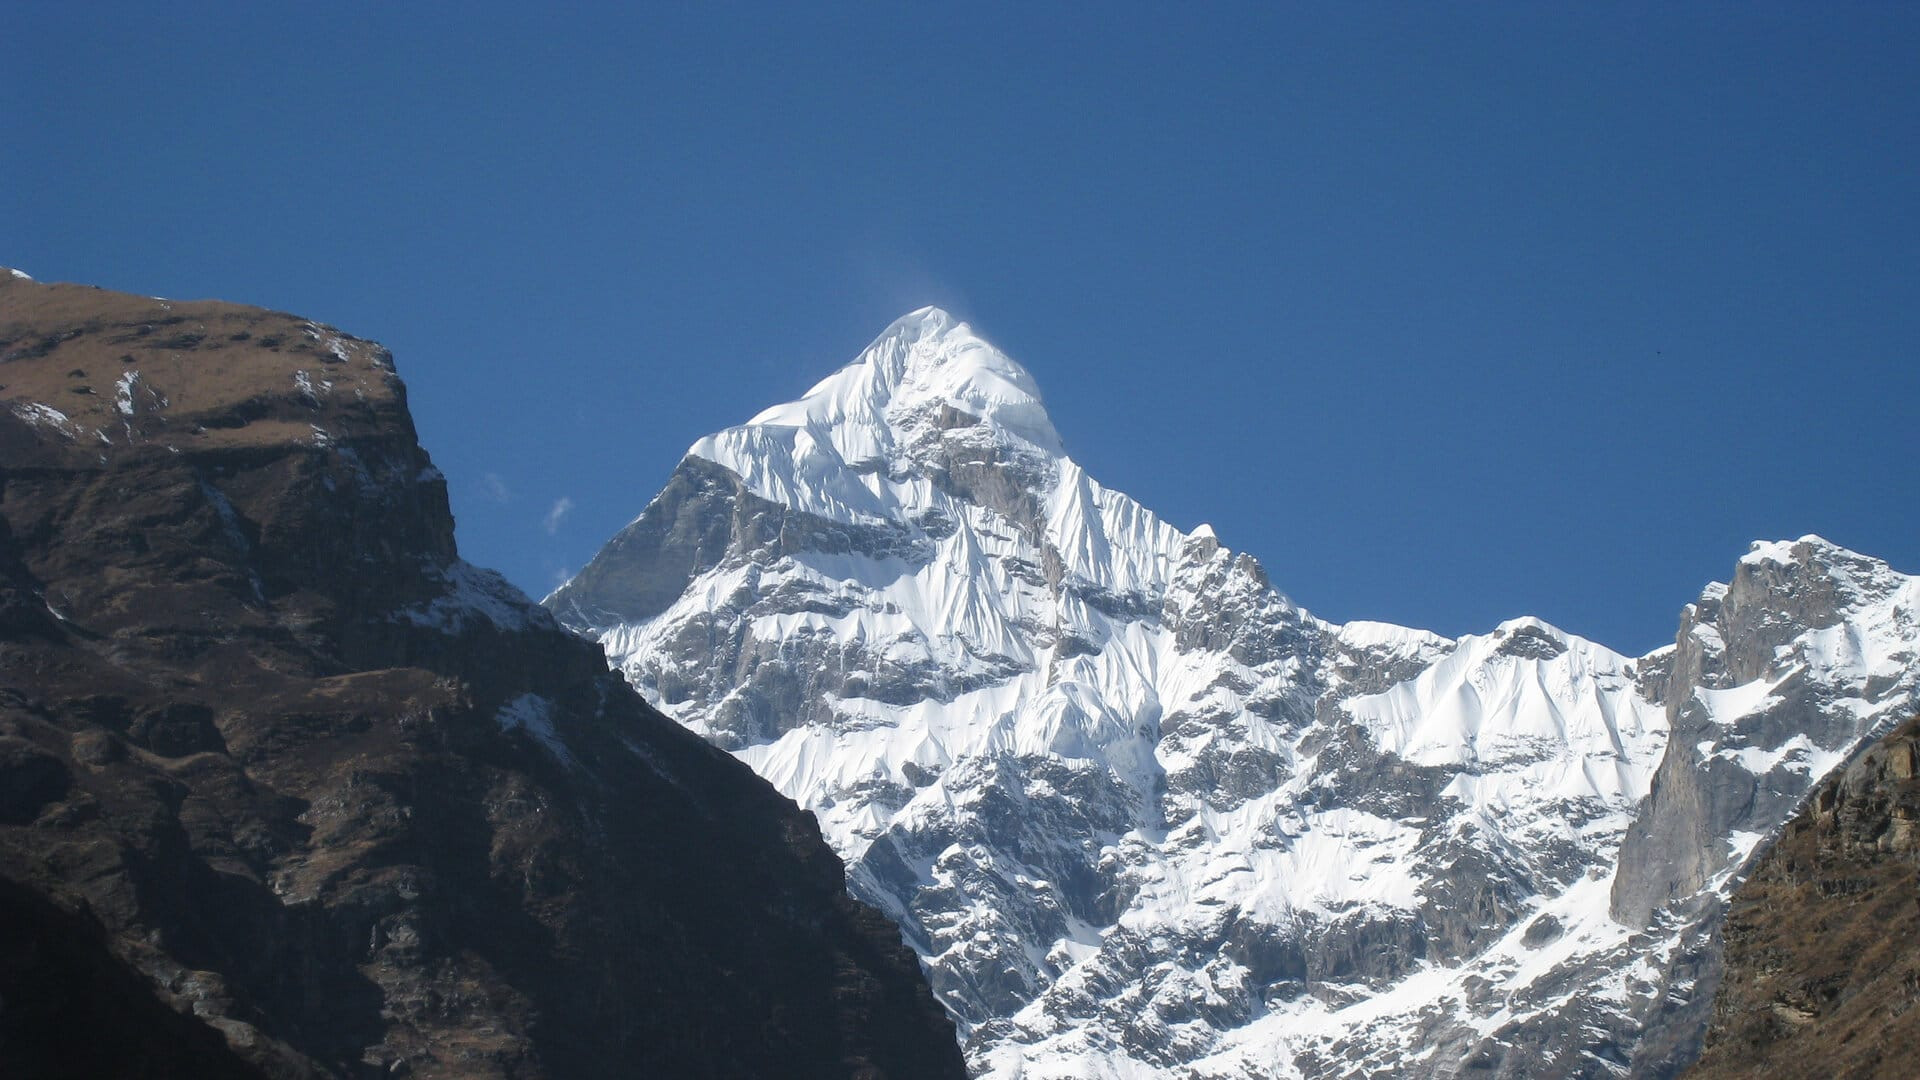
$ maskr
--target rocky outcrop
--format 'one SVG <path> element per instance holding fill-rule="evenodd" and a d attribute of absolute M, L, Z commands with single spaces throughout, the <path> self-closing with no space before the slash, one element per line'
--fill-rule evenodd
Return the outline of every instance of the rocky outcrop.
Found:
<path fill-rule="evenodd" d="M 740 765 L 651 710 L 583 643 L 495 576 L 459 561 L 443 482 L 418 444 L 390 357 L 378 346 L 292 316 L 220 303 L 180 303 L 33 282 L 0 271 L 0 904 L 0 1071 L 8 1075 L 537 1076 L 962 1076 L 954 1035 L 892 924 L 844 894 L 841 867 L 811 819 Z M 114 1033 L 84 1048 L 73 1043 L 83 1018 Z"/>
<path fill-rule="evenodd" d="M 1876 574 L 1870 560 L 1816 540 L 1804 540 L 1742 560 L 1729 586 L 1711 589 L 1685 609 L 1667 675 L 1666 705 L 1673 737 L 1650 794 L 1623 846 L 1624 869 L 1613 887 L 1612 913 L 1623 922 L 1643 927 L 1664 904 L 1702 889 L 1734 856 L 1719 840 L 1736 832 L 1767 831 L 1778 826 L 1803 798 L 1812 779 L 1805 768 L 1752 772 L 1731 749 L 1799 762 L 1845 750 L 1863 735 L 1877 713 L 1835 706 L 1830 687 L 1823 685 L 1821 656 L 1785 656 L 1807 632 L 1836 627 Z M 1766 680 L 1760 703 L 1729 733 L 1709 705 L 1713 695 Z M 1904 688 L 1891 679 L 1866 687 L 1872 704 Z"/>
<path fill-rule="evenodd" d="M 1612 917 L 1666 943 L 1653 951 L 1659 1004 L 1647 1014 L 1632 1062 L 1639 1076 L 1670 1076 L 1697 1057 L 1722 969 L 1721 922 L 1727 898 L 1755 847 L 1782 827 L 1820 779 L 1870 739 L 1909 713 L 1920 694 L 1920 595 L 1911 579 L 1888 573 L 1884 565 L 1812 536 L 1797 541 L 1759 544 L 1739 562 L 1730 584 L 1713 584 L 1686 610 L 1659 682 L 1673 735 L 1649 793 L 1626 836 L 1611 894 Z"/>
<path fill-rule="evenodd" d="M 1920 845 L 1920 721 L 1915 719 L 1888 736 L 1820 786 L 1735 893 L 1723 926 L 1725 971 L 1712 1007 L 1703 1055 L 1686 1080 L 1763 1076 L 1777 1079 L 1912 1077 L 1920 1050 Z"/>

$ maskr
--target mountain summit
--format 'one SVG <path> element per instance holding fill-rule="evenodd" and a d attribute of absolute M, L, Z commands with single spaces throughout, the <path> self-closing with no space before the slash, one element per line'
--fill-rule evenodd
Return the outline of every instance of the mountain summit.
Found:
<path fill-rule="evenodd" d="M 649 701 L 738 757 L 814 814 L 847 866 L 850 890 L 895 918 L 960 1029 L 975 1073 L 994 1077 L 1455 1075 L 1665 1075 L 1698 1044 L 1713 973 L 1713 929 L 1731 880 L 1811 783 L 1920 695 L 1920 584 L 1815 537 L 1759 547 L 1686 609 L 1676 646 L 1631 658 L 1529 617 L 1457 639 L 1379 623 L 1328 624 L 1289 602 L 1250 555 L 1232 552 L 1205 526 L 1187 534 L 1087 475 L 1061 448 L 1029 373 L 942 312 L 911 313 L 803 398 L 696 443 L 646 509 L 546 603 L 565 624 L 596 638 Z"/>
<path fill-rule="evenodd" d="M 1062 456 L 1063 450 L 1030 373 L 945 312 L 928 306 L 902 317 L 881 334 L 855 361 L 815 385 L 801 399 L 764 410 L 746 423 L 701 439 L 687 453 L 736 472 L 756 495 L 832 519 L 869 522 L 889 520 L 924 497 L 896 486 L 913 463 L 931 465 L 941 446 L 959 439 L 978 449 L 1039 458 Z"/>
<path fill-rule="evenodd" d="M 873 461 L 888 449 L 909 447 L 926 436 L 927 430 L 982 423 L 1051 452 L 1060 452 L 1060 440 L 1044 410 L 1037 385 L 1025 369 L 941 308 L 923 307 L 896 320 L 854 362 L 816 385 L 800 400 L 763 411 L 748 422 L 747 427 L 815 428 L 824 431 L 849 463 Z M 865 446 L 857 440 L 884 431 L 891 434 L 890 445 Z"/>

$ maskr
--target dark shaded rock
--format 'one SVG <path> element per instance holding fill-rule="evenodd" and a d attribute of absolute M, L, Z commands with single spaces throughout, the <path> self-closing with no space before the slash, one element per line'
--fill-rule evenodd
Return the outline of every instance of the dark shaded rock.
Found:
<path fill-rule="evenodd" d="M 1920 1049 L 1920 852 L 1920 719 L 1897 729 L 1820 786 L 1734 895 L 1723 926 L 1725 968 L 1713 1003 L 1703 1056 L 1686 1075 L 1689 1080 L 1757 1076 L 1796 1078 L 1912 1076 Z"/>
<path fill-rule="evenodd" d="M 1538 948 L 1559 939 L 1565 930 L 1558 918 L 1550 914 L 1536 918 L 1527 928 L 1522 937 L 1522 943 L 1529 948 Z"/>
<path fill-rule="evenodd" d="M 883 1077 L 962 1076 L 954 1033 L 891 924 L 851 899 L 813 820 L 733 761 L 644 705 L 590 644 L 574 638 L 494 575 L 458 561 L 443 481 L 418 444 L 386 351 L 295 317 L 218 303 L 173 303 L 0 276 L 0 843 L 0 901 L 24 909 L 0 958 L 0 1032 L 113 1030 L 70 1056 L 78 1075 Z M 114 393 L 60 398 L 66 370 L 110 363 L 125 375 Z M 29 1039 L 0 1046 L 0 1073 L 35 1076 L 48 1048 Z"/>
<path fill-rule="evenodd" d="M 134 721 L 127 735 L 136 744 L 164 757 L 181 757 L 200 752 L 225 750 L 219 731 L 214 726 L 212 709 L 204 705 L 175 702 L 151 710 Z"/>
<path fill-rule="evenodd" d="M 106 931 L 96 919 L 63 910 L 19 883 L 0 878 L 0 1075 L 41 1080 L 92 1080 L 106 1076 L 128 1080 L 255 1080 L 266 1074 L 242 1061 L 217 1030 L 161 1001 L 148 981 L 122 963 L 109 948 Z"/>
<path fill-rule="evenodd" d="M 19 825 L 31 823 L 46 805 L 63 797 L 69 788 L 69 772 L 58 757 L 42 751 L 22 738 L 0 736 L 0 824 Z"/>

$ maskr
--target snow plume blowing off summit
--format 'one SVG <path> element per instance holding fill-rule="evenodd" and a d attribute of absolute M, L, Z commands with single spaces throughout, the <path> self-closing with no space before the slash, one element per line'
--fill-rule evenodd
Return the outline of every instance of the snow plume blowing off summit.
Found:
<path fill-rule="evenodd" d="M 1250 555 L 1229 552 L 1205 525 L 1188 534 L 1092 479 L 1066 454 L 1029 372 L 943 311 L 911 312 L 804 396 L 697 442 L 646 510 L 545 603 L 568 625 L 597 639 L 650 702 L 741 759 L 818 817 L 858 896 L 893 916 L 958 1023 L 974 1072 L 995 1077 L 1481 1076 L 1669 1076 L 1696 1051 L 1718 965 L 1713 931 L 1739 869 L 1819 777 L 1916 703 L 1920 674 L 1920 583 L 1815 537 L 1759 546 L 1685 610 L 1676 645 L 1632 658 L 1526 617 L 1457 640 L 1379 623 L 1328 624 L 1288 601 Z"/>

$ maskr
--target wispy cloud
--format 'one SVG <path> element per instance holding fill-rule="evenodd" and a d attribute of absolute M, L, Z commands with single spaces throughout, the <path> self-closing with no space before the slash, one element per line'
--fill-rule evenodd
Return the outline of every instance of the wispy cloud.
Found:
<path fill-rule="evenodd" d="M 496 503 L 506 503 L 513 498 L 511 490 L 499 474 L 491 472 L 482 474 L 479 484 L 481 490 L 485 497 Z"/>
<path fill-rule="evenodd" d="M 556 535 L 563 520 L 575 505 L 570 497 L 562 496 L 554 502 L 544 519 L 544 527 L 549 535 Z"/>

